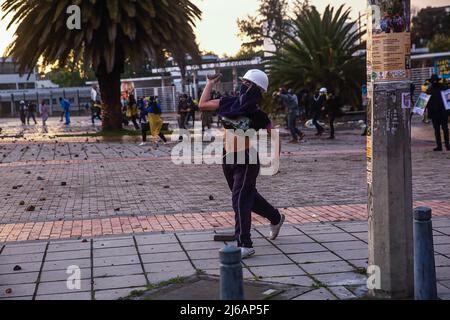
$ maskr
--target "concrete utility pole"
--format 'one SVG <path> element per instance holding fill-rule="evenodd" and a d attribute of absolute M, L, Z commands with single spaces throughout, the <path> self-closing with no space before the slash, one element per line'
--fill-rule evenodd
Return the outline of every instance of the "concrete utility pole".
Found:
<path fill-rule="evenodd" d="M 377 285 L 369 288 L 370 295 L 382 298 L 414 298 L 413 251 L 413 223 L 412 190 L 410 102 L 410 49 L 411 45 L 410 34 L 410 0 L 393 1 L 385 0 L 368 0 L 372 7 L 368 23 L 368 44 L 367 53 L 369 110 L 368 123 L 369 127 L 367 152 L 368 162 L 369 261 L 369 270 L 373 272 L 371 276 L 378 277 Z"/>

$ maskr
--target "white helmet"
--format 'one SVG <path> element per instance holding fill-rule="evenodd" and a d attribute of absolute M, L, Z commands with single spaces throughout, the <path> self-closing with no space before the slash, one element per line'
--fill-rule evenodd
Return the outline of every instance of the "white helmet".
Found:
<path fill-rule="evenodd" d="M 20 104 L 25 104 L 25 102 L 26 101 L 22 100 L 21 99 Z"/>
<path fill-rule="evenodd" d="M 327 88 L 321 88 L 319 92 L 323 94 L 325 93 L 326 94 L 327 92 Z"/>
<path fill-rule="evenodd" d="M 267 92 L 269 84 L 269 79 L 266 73 L 260 70 L 256 69 L 252 69 L 247 72 L 242 79 L 244 79 L 250 81 L 258 86 L 263 90 Z"/>

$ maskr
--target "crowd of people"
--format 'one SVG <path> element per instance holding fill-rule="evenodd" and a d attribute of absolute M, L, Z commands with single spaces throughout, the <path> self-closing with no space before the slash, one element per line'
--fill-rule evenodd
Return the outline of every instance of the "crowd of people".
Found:
<path fill-rule="evenodd" d="M 283 107 L 286 114 L 286 126 L 290 131 L 292 139 L 289 143 L 297 143 L 303 140 L 305 135 L 299 127 L 298 124 L 300 120 L 306 121 L 308 119 L 312 119 L 312 123 L 315 127 L 317 131 L 315 136 L 320 136 L 325 132 L 325 128 L 319 122 L 320 119 L 327 118 L 330 126 L 330 134 L 328 139 L 335 139 L 335 129 L 334 125 L 336 118 L 342 115 L 342 105 L 340 97 L 328 91 L 327 88 L 320 88 L 311 96 L 304 90 L 299 97 L 293 91 L 293 90 L 282 87 L 279 91 L 274 93 L 274 97 L 276 97 L 279 104 Z"/>

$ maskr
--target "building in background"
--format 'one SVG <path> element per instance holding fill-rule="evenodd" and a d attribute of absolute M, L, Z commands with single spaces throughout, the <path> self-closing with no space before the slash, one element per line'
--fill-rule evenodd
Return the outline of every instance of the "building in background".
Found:
<path fill-rule="evenodd" d="M 38 76 L 35 69 L 22 75 L 23 74 L 19 74 L 17 64 L 10 58 L 0 58 L 0 90 L 10 90 L 33 89 L 37 87 L 36 83 L 38 80 Z"/>

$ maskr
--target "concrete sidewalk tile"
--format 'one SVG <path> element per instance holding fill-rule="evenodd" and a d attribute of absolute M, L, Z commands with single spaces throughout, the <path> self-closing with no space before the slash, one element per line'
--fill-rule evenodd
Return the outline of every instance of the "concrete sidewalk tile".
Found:
<path fill-rule="evenodd" d="M 30 245 L 26 246 L 12 245 L 7 244 L 5 248 L 3 250 L 1 254 L 2 257 L 8 255 L 12 255 L 31 254 L 42 253 L 44 252 L 46 247 L 46 243 L 41 243 L 38 245 Z"/>
<path fill-rule="evenodd" d="M 140 262 L 138 255 L 128 255 L 126 256 L 108 257 L 94 258 L 93 264 L 95 269 L 95 267 L 117 266 L 120 265 L 136 264 Z"/>
<path fill-rule="evenodd" d="M 47 251 L 48 253 L 53 252 L 70 251 L 85 250 L 89 250 L 91 245 L 90 241 L 84 242 L 78 241 L 80 242 L 72 242 L 68 243 L 54 242 L 50 243 L 50 244 Z"/>
<path fill-rule="evenodd" d="M 349 233 L 367 233 L 368 231 L 368 223 L 354 223 L 348 224 L 334 224 Z"/>
<path fill-rule="evenodd" d="M 255 266 L 265 266 L 276 265 L 291 264 L 292 262 L 289 258 L 282 254 L 270 255 L 259 255 L 257 254 L 252 257 L 244 260 L 242 261 L 245 265 L 250 267 Z"/>
<path fill-rule="evenodd" d="M 303 232 L 308 235 L 330 234 L 335 233 L 343 233 L 344 231 L 334 226 L 327 224 L 322 224 L 324 225 L 307 226 L 309 225 L 304 226 L 300 225 L 298 228 Z"/>
<path fill-rule="evenodd" d="M 446 255 L 450 255 L 450 245 L 446 244 L 437 244 L 435 245 L 434 246 L 434 250 L 435 252 L 440 253 Z"/>
<path fill-rule="evenodd" d="M 434 236 L 433 241 L 433 242 L 435 245 L 440 244 L 445 244 L 449 245 L 450 243 L 450 236 L 447 236 L 443 235 L 441 236 Z"/>
<path fill-rule="evenodd" d="M 264 282 L 272 282 L 276 283 L 292 285 L 310 287 L 312 286 L 314 282 L 313 281 L 310 277 L 306 276 L 284 276 L 282 277 L 272 277 L 266 278 L 265 277 Z"/>
<path fill-rule="evenodd" d="M 169 252 L 165 253 L 145 254 L 141 255 L 142 262 L 145 263 L 168 262 L 179 261 L 188 260 L 188 258 L 185 252 Z"/>
<path fill-rule="evenodd" d="M 171 243 L 169 244 L 149 245 L 139 245 L 138 248 L 140 254 L 157 253 L 176 252 L 183 251 L 179 243 Z"/>
<path fill-rule="evenodd" d="M 320 244 L 316 243 L 303 243 L 301 244 L 296 244 L 278 245 L 278 248 L 287 254 L 316 252 L 327 251 L 329 251 L 324 247 Z"/>
<path fill-rule="evenodd" d="M 114 289 L 121 288 L 139 287 L 147 285 L 147 280 L 143 274 L 136 275 L 132 275 L 112 277 L 94 278 L 94 290 Z"/>
<path fill-rule="evenodd" d="M 39 273 L 39 272 L 29 272 L 31 273 L 9 274 L 0 274 L 0 284 L 3 285 L 30 284 L 35 283 L 37 280 Z"/>
<path fill-rule="evenodd" d="M 450 267 L 450 259 L 442 255 L 438 255 L 440 254 L 436 255 L 435 256 L 435 266 L 438 267 Z"/>
<path fill-rule="evenodd" d="M 61 270 L 67 270 L 68 267 L 72 266 L 76 266 L 82 269 L 85 268 L 89 268 L 91 267 L 91 263 L 90 259 L 73 259 L 69 260 L 51 261 L 46 261 L 44 262 L 43 271 Z"/>
<path fill-rule="evenodd" d="M 63 293 L 73 293 L 86 292 L 90 292 L 91 288 L 91 281 L 87 279 L 83 279 L 85 280 L 80 280 L 80 289 L 72 289 L 67 286 L 73 283 L 69 281 L 44 282 L 40 282 L 38 288 L 37 295 L 47 295 Z"/>
<path fill-rule="evenodd" d="M 338 256 L 328 251 L 326 252 L 305 253 L 297 254 L 290 255 L 288 256 L 296 262 L 302 264 L 306 263 L 323 262 L 335 261 L 339 261 L 341 260 Z"/>
<path fill-rule="evenodd" d="M 343 286 L 338 286 L 334 287 L 329 287 L 329 290 L 339 299 L 343 300 L 352 299 L 356 298 L 356 297 L 353 293 Z"/>
<path fill-rule="evenodd" d="M 134 291 L 144 291 L 148 288 L 144 287 L 139 287 L 135 288 L 116 289 L 108 290 L 101 290 L 95 291 L 95 300 L 108 300 L 106 301 L 116 300 L 127 297 Z"/>
<path fill-rule="evenodd" d="M 450 280 L 450 267 L 436 267 L 436 274 L 437 280 Z"/>
<path fill-rule="evenodd" d="M 0 255 L 0 265 L 5 264 L 11 264 L 15 263 L 18 264 L 23 263 L 38 262 L 42 262 L 43 257 L 44 253 L 40 253 L 29 254 L 13 255 Z"/>
<path fill-rule="evenodd" d="M 74 272 L 67 272 L 67 268 L 62 270 L 42 271 L 40 279 L 41 282 L 66 281 L 73 273 Z M 90 279 L 91 277 L 91 272 L 90 268 L 81 268 L 80 271 L 80 278 L 83 279 Z"/>
<path fill-rule="evenodd" d="M 61 260 L 80 259 L 86 259 L 90 258 L 91 254 L 90 250 L 78 250 L 76 251 L 72 251 L 52 252 L 48 252 L 46 256 L 46 261 L 57 261 Z"/>
<path fill-rule="evenodd" d="M 221 242 L 218 242 L 211 241 L 207 242 L 200 242 L 182 243 L 182 244 L 185 250 L 204 250 L 215 249 L 219 250 L 225 247 L 225 243 Z"/>
<path fill-rule="evenodd" d="M 195 260 L 214 259 L 219 259 L 219 251 L 217 250 L 198 250 L 196 251 L 187 251 L 187 253 L 190 259 Z"/>
<path fill-rule="evenodd" d="M 437 283 L 437 291 L 438 295 L 446 294 L 450 294 L 450 288 L 447 288 L 449 287 L 443 285 L 442 283 L 438 282 Z"/>
<path fill-rule="evenodd" d="M 36 300 L 45 300 L 70 301 L 74 301 L 78 300 L 80 301 L 91 300 L 91 293 L 89 292 L 74 292 L 76 293 L 71 293 L 43 295 L 37 295 L 35 299 Z"/>
<path fill-rule="evenodd" d="M 273 246 L 257 246 L 259 247 L 255 247 L 256 254 L 259 255 L 270 255 L 280 254 L 284 253 L 280 251 L 277 247 Z M 219 254 L 218 251 L 217 254 Z"/>
<path fill-rule="evenodd" d="M 154 263 L 148 263 L 144 264 L 144 266 L 145 272 L 150 273 L 166 273 L 184 270 L 191 268 L 193 268 L 191 263 L 187 260 L 185 261 L 172 262 Z"/>
<path fill-rule="evenodd" d="M 116 247 L 114 248 L 98 248 L 93 250 L 93 258 L 110 257 L 131 255 L 133 255 L 137 254 L 136 247 Z"/>
<path fill-rule="evenodd" d="M 209 259 L 197 260 L 193 260 L 192 262 L 196 268 L 200 270 L 213 269 L 217 269 L 220 267 L 220 263 L 219 259 L 215 258 L 217 259 Z"/>
<path fill-rule="evenodd" d="M 36 284 L 16 284 L 14 285 L 1 285 L 0 288 L 0 298 L 9 298 L 31 296 L 34 294 Z M 11 289 L 11 293 L 6 293 L 6 289 Z"/>
<path fill-rule="evenodd" d="M 301 269 L 295 264 L 288 264 L 284 265 L 269 266 L 255 267 L 249 267 L 250 270 L 257 276 L 265 278 L 281 277 L 287 275 L 292 276 L 305 275 L 305 272 Z"/>
<path fill-rule="evenodd" d="M 252 239 L 253 245 L 254 247 L 267 246 L 269 246 L 273 244 L 270 242 L 265 238 L 254 238 Z M 232 242 L 231 245 L 236 245 L 236 242 Z M 273 242 L 276 243 L 276 240 Z"/>
<path fill-rule="evenodd" d="M 360 268 L 366 268 L 367 270 L 368 264 L 368 259 L 358 259 L 354 260 L 349 260 L 347 261 L 355 266 L 355 267 Z"/>
<path fill-rule="evenodd" d="M 322 262 L 306 264 L 300 264 L 300 265 L 307 273 L 312 274 L 318 274 L 338 272 L 347 272 L 352 271 L 355 269 L 353 267 L 346 262 L 341 260 L 342 261 Z"/>
<path fill-rule="evenodd" d="M 352 231 L 351 235 L 363 241 L 368 242 L 368 232 L 357 232 L 353 233 Z"/>
<path fill-rule="evenodd" d="M 177 234 L 180 241 L 184 243 L 193 242 L 198 242 L 211 241 L 214 239 L 214 235 L 216 235 L 212 232 L 207 232 L 209 233 L 197 233 L 181 234 Z"/>
<path fill-rule="evenodd" d="M 443 281 L 439 281 L 439 283 L 449 289 L 450 289 L 450 280 L 441 280 Z"/>
<path fill-rule="evenodd" d="M 107 248 L 126 247 L 133 246 L 135 245 L 134 241 L 132 237 L 126 237 L 128 238 L 110 239 L 106 239 L 94 240 L 93 244 L 93 248 L 96 249 Z"/>
<path fill-rule="evenodd" d="M 31 262 L 27 263 L 21 263 L 19 264 L 17 263 L 0 265 L 0 274 L 19 274 L 24 273 L 35 272 L 40 270 L 41 264 L 40 262 Z M 14 271 L 15 265 L 20 265 L 21 269 L 22 270 Z M 1 259 L 3 259 L 3 257 L 0 258 Z"/>
<path fill-rule="evenodd" d="M 346 250 L 338 250 L 334 251 L 335 253 L 344 259 L 349 260 L 368 259 L 368 248 L 364 249 Z"/>
<path fill-rule="evenodd" d="M 294 300 L 336 300 L 336 296 L 335 298 L 327 289 L 323 288 L 318 288 L 320 289 L 313 290 L 299 296 L 293 299 Z"/>
<path fill-rule="evenodd" d="M 10 298 L 0 298 L 0 301 L 17 300 L 15 301 L 29 301 L 33 300 L 33 296 L 32 295 L 30 296 L 12 297 Z"/>
<path fill-rule="evenodd" d="M 178 278 L 186 278 L 192 276 L 196 274 L 196 270 L 191 266 L 191 267 L 181 270 L 177 271 L 173 271 L 165 273 L 151 273 L 147 274 L 148 279 L 151 284 L 159 284 L 163 282 L 165 282 Z"/>
<path fill-rule="evenodd" d="M 359 249 L 366 249 L 366 247 L 368 251 L 368 246 L 365 242 L 357 240 L 353 241 L 333 242 L 321 242 L 321 244 L 327 248 L 332 251 L 350 250 Z"/>
<path fill-rule="evenodd" d="M 121 276 L 130 275 L 143 274 L 143 270 L 141 265 L 139 264 L 134 264 L 132 265 L 123 265 L 119 266 L 103 267 L 97 267 L 93 268 L 94 278 L 104 277 Z"/>
<path fill-rule="evenodd" d="M 363 275 L 353 272 L 346 272 L 344 273 L 339 273 L 323 274 L 313 275 L 316 279 L 328 286 L 334 286 L 355 285 L 364 285 L 367 281 L 367 276 Z"/>
<path fill-rule="evenodd" d="M 294 236 L 303 235 L 303 232 L 297 229 L 292 226 L 286 226 L 284 224 L 279 233 L 279 237 Z M 268 236 L 270 229 L 269 227 L 259 227 L 255 229 L 259 231 L 262 233 L 262 234 Z"/>
<path fill-rule="evenodd" d="M 438 227 L 434 226 L 434 222 L 433 224 L 434 230 L 435 230 L 446 235 L 450 235 L 450 226 L 442 227 Z"/>
<path fill-rule="evenodd" d="M 314 240 L 313 240 L 309 237 L 305 235 L 297 235 L 299 236 L 295 236 L 279 237 L 273 241 L 274 244 L 279 245 L 297 244 L 308 243 L 314 243 Z"/>
<path fill-rule="evenodd" d="M 174 243 L 178 243 L 178 241 L 175 235 L 173 234 L 154 234 L 152 235 L 136 235 L 135 238 L 138 245 L 146 245 L 163 244 Z"/>
<path fill-rule="evenodd" d="M 309 235 L 315 240 L 319 242 L 331 242 L 350 241 L 357 240 L 356 238 L 347 233 L 342 232 L 340 233 L 334 233 L 314 234 Z"/>

